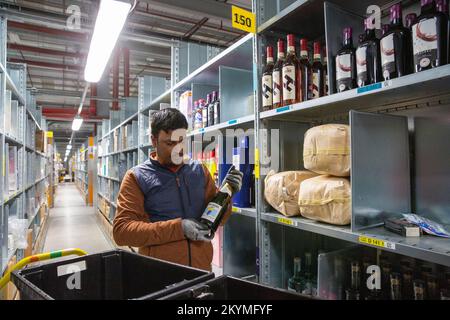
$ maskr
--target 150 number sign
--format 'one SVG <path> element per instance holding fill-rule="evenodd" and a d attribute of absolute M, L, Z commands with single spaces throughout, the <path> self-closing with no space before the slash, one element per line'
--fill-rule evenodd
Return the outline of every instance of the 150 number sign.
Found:
<path fill-rule="evenodd" d="M 251 12 L 235 6 L 232 6 L 232 24 L 233 28 L 235 28 L 251 33 L 256 33 L 256 19 L 255 14 Z"/>

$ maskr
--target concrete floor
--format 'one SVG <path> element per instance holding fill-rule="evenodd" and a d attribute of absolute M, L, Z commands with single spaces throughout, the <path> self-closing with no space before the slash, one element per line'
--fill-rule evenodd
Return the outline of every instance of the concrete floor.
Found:
<path fill-rule="evenodd" d="M 97 223 L 94 207 L 86 206 L 84 201 L 79 191 L 74 183 L 61 183 L 57 188 L 55 198 L 54 208 L 50 209 L 50 213 L 48 219 L 48 228 L 43 252 L 46 252 L 68 248 L 79 248 L 85 250 L 90 254 L 108 250 L 113 248 L 109 241 L 108 241 Z"/>

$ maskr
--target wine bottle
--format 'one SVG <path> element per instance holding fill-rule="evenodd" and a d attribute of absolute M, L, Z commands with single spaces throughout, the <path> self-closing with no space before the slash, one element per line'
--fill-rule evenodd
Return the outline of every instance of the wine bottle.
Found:
<path fill-rule="evenodd" d="M 287 55 L 282 68 L 283 92 L 283 105 L 288 105 L 297 103 L 301 100 L 298 94 L 299 76 L 299 62 L 296 55 L 295 44 L 295 38 L 293 34 L 287 35 L 288 43 Z"/>
<path fill-rule="evenodd" d="M 430 300 L 439 300 L 439 293 L 438 282 L 435 275 L 429 275 L 427 278 L 427 299 Z"/>
<path fill-rule="evenodd" d="M 390 31 L 387 32 L 381 40 L 381 51 L 382 69 L 384 80 L 392 79 L 412 73 L 412 51 L 411 34 L 409 29 L 404 27 L 402 21 L 402 9 L 400 4 L 395 4 L 390 9 Z"/>
<path fill-rule="evenodd" d="M 389 24 L 383 24 L 381 29 L 382 31 L 382 37 L 385 36 L 386 33 L 389 32 Z"/>
<path fill-rule="evenodd" d="M 195 122 L 195 129 L 201 129 L 203 126 L 203 122 L 202 117 L 203 113 L 203 109 L 205 105 L 205 101 L 202 99 L 201 99 L 198 101 L 198 105 L 196 113 Z"/>
<path fill-rule="evenodd" d="M 208 226 L 212 234 L 216 231 L 219 226 L 230 203 L 233 196 L 238 190 L 233 189 L 231 185 L 226 182 L 222 184 L 222 185 L 219 191 L 211 201 L 209 202 L 200 219 L 200 223 L 201 222 Z M 236 168 L 232 164 L 228 172 L 229 173 Z"/>
<path fill-rule="evenodd" d="M 214 104 L 214 123 L 215 125 L 220 124 L 220 97 L 218 92 L 216 92 L 216 100 Z"/>
<path fill-rule="evenodd" d="M 267 48 L 266 66 L 264 67 L 262 79 L 262 101 L 263 111 L 271 110 L 273 106 L 273 85 L 272 76 L 274 65 L 273 47 L 269 46 Z"/>
<path fill-rule="evenodd" d="M 402 300 L 401 280 L 401 277 L 399 273 L 391 273 L 390 278 L 390 296 L 391 300 Z"/>
<path fill-rule="evenodd" d="M 407 15 L 406 14 L 405 21 L 406 19 L 405 26 L 405 27 L 411 31 L 412 29 L 412 25 L 415 24 L 415 23 L 417 19 L 417 15 L 415 13 L 411 13 Z"/>
<path fill-rule="evenodd" d="M 343 34 L 343 46 L 338 52 L 336 56 L 336 88 L 338 92 L 341 92 L 352 89 L 356 87 L 356 69 L 355 50 L 353 46 L 352 32 L 352 28 L 349 27 L 344 29 Z"/>
<path fill-rule="evenodd" d="M 302 294 L 309 295 L 311 296 L 313 293 L 313 282 L 312 261 L 312 255 L 310 252 L 306 252 L 305 255 L 305 271 L 303 274 L 304 282 L 305 286 L 303 292 L 302 290 Z"/>
<path fill-rule="evenodd" d="M 448 57 L 447 46 L 448 38 L 447 34 L 448 26 L 448 19 L 443 13 L 437 12 L 434 0 L 421 0 L 421 13 L 416 22 L 412 27 L 412 34 L 414 61 L 414 71 L 418 72 L 426 70 L 446 64 Z"/>
<path fill-rule="evenodd" d="M 192 130 L 195 130 L 196 128 L 197 116 L 198 108 L 199 104 L 197 99 L 195 102 L 194 100 L 194 106 L 192 110 L 191 116 L 191 120 Z"/>
<path fill-rule="evenodd" d="M 324 67 L 321 60 L 321 46 L 320 42 L 314 42 L 314 60 L 311 70 L 312 68 L 312 99 L 316 99 L 325 95 L 324 92 L 325 88 L 324 83 Z"/>
<path fill-rule="evenodd" d="M 209 105 L 208 106 L 208 122 L 210 126 L 212 126 L 216 124 L 215 121 L 214 110 L 214 106 L 216 102 L 217 98 L 217 91 L 213 91 L 211 95 L 211 101 Z"/>
<path fill-rule="evenodd" d="M 299 101 L 306 101 L 312 99 L 312 82 L 311 69 L 311 65 L 309 61 L 308 46 L 308 42 L 306 38 L 302 38 L 300 41 L 300 58 L 298 64 L 298 75 L 299 83 L 297 88 L 298 92 L 297 96 Z"/>
<path fill-rule="evenodd" d="M 295 257 L 294 260 L 294 273 L 292 277 L 288 279 L 288 290 L 291 291 L 300 293 L 304 291 L 305 287 L 305 284 L 303 276 L 302 278 L 301 258 L 299 257 Z"/>
<path fill-rule="evenodd" d="M 358 86 L 361 87 L 381 81 L 382 77 L 381 72 L 380 43 L 375 34 L 375 29 L 371 27 L 371 18 L 367 18 L 364 22 L 365 33 L 362 41 L 357 48 L 356 52 L 357 80 Z"/>
<path fill-rule="evenodd" d="M 425 300 L 425 283 L 421 280 L 414 280 L 413 284 L 414 292 L 414 300 Z"/>
<path fill-rule="evenodd" d="M 273 86 L 273 91 L 272 89 L 273 97 L 273 108 L 278 108 L 282 106 L 283 102 L 283 89 L 282 70 L 285 58 L 285 45 L 284 41 L 280 39 L 277 44 L 278 53 L 276 65 L 275 63 L 272 74 Z"/>
<path fill-rule="evenodd" d="M 351 264 L 351 286 L 350 288 L 346 290 L 346 300 L 361 300 L 360 287 L 361 274 L 360 270 L 360 266 L 358 261 L 352 261 Z"/>
<path fill-rule="evenodd" d="M 324 80 L 323 89 L 324 96 L 330 95 L 329 83 L 328 70 L 328 60 L 326 47 L 324 47 L 324 51 L 323 68 L 323 76 Z"/>
<path fill-rule="evenodd" d="M 414 295 L 413 294 L 413 269 L 409 268 L 405 268 L 402 273 L 402 282 L 403 284 L 402 289 L 402 293 L 403 299 L 408 300 L 412 300 Z"/>
<path fill-rule="evenodd" d="M 209 106 L 211 102 L 211 94 L 207 94 L 207 97 L 206 102 L 202 109 L 202 118 L 203 128 L 207 128 L 209 125 L 208 120 L 209 116 L 208 109 L 209 111 Z"/>
<path fill-rule="evenodd" d="M 447 26 L 447 38 L 448 36 L 447 43 L 447 55 L 448 53 L 447 59 L 447 63 L 450 63 L 450 24 L 448 8 L 448 1 L 446 0 L 437 0 L 436 3 L 436 10 L 441 13 L 444 14 L 448 21 Z"/>

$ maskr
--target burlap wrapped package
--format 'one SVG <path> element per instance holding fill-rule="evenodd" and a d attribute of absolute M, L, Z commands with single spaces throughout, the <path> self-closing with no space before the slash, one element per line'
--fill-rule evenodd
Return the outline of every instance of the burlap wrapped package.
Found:
<path fill-rule="evenodd" d="M 276 173 L 272 170 L 265 178 L 265 186 L 264 193 L 266 201 L 276 210 L 286 216 L 295 216 L 300 214 L 297 202 L 298 202 L 299 187 L 302 181 L 317 176 L 317 174 L 309 171 L 291 171 Z"/>
<path fill-rule="evenodd" d="M 343 177 L 348 177 L 350 174 L 350 128 L 348 125 L 336 124 L 326 124 L 309 129 L 306 133 L 304 139 L 303 159 L 305 169 L 313 171 L 319 174 L 329 175 Z"/>
<path fill-rule="evenodd" d="M 322 175 L 309 179 L 305 180 L 300 184 L 298 203 L 301 215 L 306 218 L 336 225 L 348 225 L 351 221 L 351 186 L 350 181 L 346 178 Z"/>

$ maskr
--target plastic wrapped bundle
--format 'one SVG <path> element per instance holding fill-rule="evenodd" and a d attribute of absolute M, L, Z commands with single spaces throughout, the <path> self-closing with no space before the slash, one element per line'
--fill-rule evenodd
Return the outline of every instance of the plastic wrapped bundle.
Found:
<path fill-rule="evenodd" d="M 272 171 L 265 177 L 265 186 L 264 193 L 266 201 L 277 211 L 286 216 L 295 216 L 300 214 L 297 202 L 298 200 L 299 188 L 302 181 L 317 176 L 315 173 L 308 171 L 291 171 L 276 173 Z"/>
<path fill-rule="evenodd" d="M 304 181 L 300 184 L 298 203 L 301 215 L 306 218 L 331 224 L 338 225 L 348 225 L 351 221 L 351 186 L 349 180 L 345 178 L 322 175 Z"/>
<path fill-rule="evenodd" d="M 348 177 L 350 174 L 350 128 L 348 125 L 336 124 L 328 124 L 320 126 L 314 127 L 308 130 L 305 135 L 304 140 L 303 159 L 305 168 L 320 174 L 342 177 Z"/>

